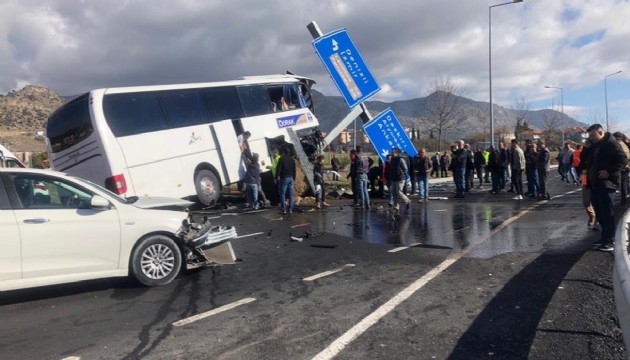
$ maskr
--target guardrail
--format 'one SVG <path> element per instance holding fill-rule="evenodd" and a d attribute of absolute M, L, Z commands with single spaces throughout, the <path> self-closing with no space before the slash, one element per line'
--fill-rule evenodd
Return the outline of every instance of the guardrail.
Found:
<path fill-rule="evenodd" d="M 630 259 L 628 251 L 629 247 L 629 234 L 628 225 L 630 222 L 630 210 L 625 212 L 623 216 L 618 223 L 615 242 L 614 255 L 615 261 L 614 265 L 613 282 L 615 298 L 619 324 L 622 330 L 625 345 L 626 349 L 630 349 Z"/>

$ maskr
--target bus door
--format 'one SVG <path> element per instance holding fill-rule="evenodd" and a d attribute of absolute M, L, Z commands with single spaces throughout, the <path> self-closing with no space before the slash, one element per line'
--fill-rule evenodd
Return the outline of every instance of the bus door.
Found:
<path fill-rule="evenodd" d="M 244 172 L 242 169 L 241 152 L 238 143 L 236 131 L 231 121 L 221 121 L 210 124 L 210 128 L 221 161 L 221 167 L 223 170 L 224 184 L 230 184 L 236 182 L 241 179 L 240 172 Z"/>

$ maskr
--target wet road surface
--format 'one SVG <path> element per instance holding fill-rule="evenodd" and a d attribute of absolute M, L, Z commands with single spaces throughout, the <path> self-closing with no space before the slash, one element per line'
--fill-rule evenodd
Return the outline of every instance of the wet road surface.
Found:
<path fill-rule="evenodd" d="M 476 189 L 463 200 L 436 200 L 424 205 L 414 202 L 410 210 L 390 210 L 384 200 L 375 200 L 370 211 L 350 208 L 351 199 L 334 201 L 326 211 L 311 211 L 312 207 L 299 207 L 296 213 L 282 217 L 276 208 L 252 213 L 210 211 L 201 213 L 217 223 L 236 226 L 240 238 L 231 241 L 240 262 L 235 265 L 189 272 L 162 288 L 144 288 L 127 279 L 103 280 L 10 292 L 0 294 L 2 327 L 0 331 L 0 358 L 5 359 L 308 359 L 550 359 L 622 359 L 626 357 L 615 315 L 612 286 L 612 254 L 590 251 L 590 244 L 597 239 L 598 233 L 587 229 L 579 190 L 552 179 L 552 200 L 548 202 L 514 201 L 510 193 L 494 195 Z M 226 311 L 196 320 L 191 317 L 232 304 Z M 449 186 L 432 188 L 432 196 L 451 196 Z M 173 323 L 187 319 L 184 325 L 174 327 Z"/>

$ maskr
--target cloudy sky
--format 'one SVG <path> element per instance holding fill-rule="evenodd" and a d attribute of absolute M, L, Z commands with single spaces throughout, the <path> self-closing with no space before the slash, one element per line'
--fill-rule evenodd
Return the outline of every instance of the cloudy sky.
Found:
<path fill-rule="evenodd" d="M 230 80 L 246 75 L 281 73 L 287 70 L 316 79 L 317 89 L 329 95 L 339 95 L 311 45 L 312 38 L 305 26 L 315 20 L 324 33 L 346 28 L 383 90 L 374 99 L 389 101 L 425 96 L 432 82 L 438 78 L 449 78 L 465 91 L 467 97 L 482 101 L 489 101 L 488 70 L 488 8 L 505 1 L 471 0 L 178 0 L 0 0 L 0 90 L 2 94 L 29 84 L 45 85 L 63 95 L 71 95 L 102 87 Z M 565 113 L 587 123 L 605 122 L 604 76 L 623 71 L 607 78 L 609 120 L 613 130 L 630 131 L 630 45 L 630 0 L 527 0 L 492 9 L 492 65 L 494 103 L 512 108 L 520 97 L 533 109 L 560 107 L 560 90 L 544 89 L 545 85 L 563 87 Z"/>

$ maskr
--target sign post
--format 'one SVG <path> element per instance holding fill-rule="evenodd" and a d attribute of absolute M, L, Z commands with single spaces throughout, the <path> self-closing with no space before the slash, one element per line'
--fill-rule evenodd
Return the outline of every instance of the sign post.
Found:
<path fill-rule="evenodd" d="M 313 41 L 313 45 L 324 65 L 330 74 L 335 84 L 344 98 L 349 107 L 352 108 L 366 100 L 378 92 L 380 88 L 345 29 L 341 29 L 319 37 Z"/>
<path fill-rule="evenodd" d="M 399 122 L 391 108 L 388 108 L 368 123 L 363 126 L 364 130 L 374 147 L 381 160 L 385 162 L 393 147 L 399 148 L 403 152 L 407 152 L 411 158 L 416 156 L 417 152 L 411 140 Z"/>

